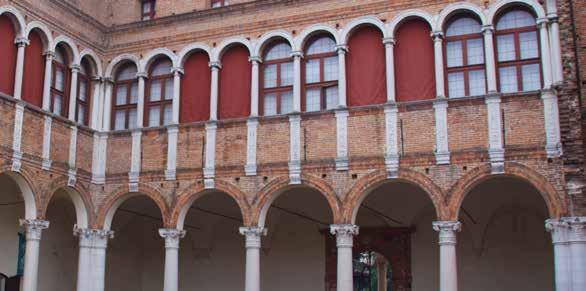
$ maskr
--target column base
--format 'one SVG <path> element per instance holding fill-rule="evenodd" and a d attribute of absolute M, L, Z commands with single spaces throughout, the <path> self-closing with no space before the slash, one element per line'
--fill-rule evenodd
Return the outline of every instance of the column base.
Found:
<path fill-rule="evenodd" d="M 435 154 L 436 160 L 436 164 L 439 165 L 446 165 L 450 164 L 450 152 L 438 152 Z"/>
<path fill-rule="evenodd" d="M 256 164 L 249 164 L 245 165 L 245 175 L 248 176 L 256 176 L 257 174 L 257 168 Z"/>
<path fill-rule="evenodd" d="M 400 161 L 399 160 L 399 156 L 397 155 L 385 155 L 385 165 L 388 176 L 388 178 L 398 178 L 399 166 Z"/>

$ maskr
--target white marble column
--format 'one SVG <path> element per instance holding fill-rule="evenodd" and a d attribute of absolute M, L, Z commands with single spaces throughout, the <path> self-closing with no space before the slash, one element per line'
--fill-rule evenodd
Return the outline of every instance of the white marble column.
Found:
<path fill-rule="evenodd" d="M 494 50 L 494 27 L 491 25 L 487 25 L 482 28 L 483 33 L 484 37 L 484 43 L 485 65 L 487 81 L 487 93 L 492 94 L 498 92 L 497 84 L 496 69 L 495 57 Z"/>
<path fill-rule="evenodd" d="M 247 121 L 247 152 L 246 159 L 245 172 L 246 176 L 255 176 L 257 173 L 257 161 L 256 163 L 257 155 L 257 142 L 258 118 L 256 117 L 250 117 Z"/>
<path fill-rule="evenodd" d="M 144 124 L 144 113 L 146 100 L 145 99 L 145 86 L 146 78 L 149 76 L 144 72 L 137 72 L 136 76 L 138 80 L 138 100 L 137 109 L 136 128 L 142 128 Z"/>
<path fill-rule="evenodd" d="M 173 229 L 159 229 L 159 235 L 165 239 L 165 260 L 164 283 L 164 291 L 178 291 L 179 289 L 178 279 L 179 273 L 179 253 L 180 239 L 185 236 L 185 231 L 181 230 Z"/>
<path fill-rule="evenodd" d="M 569 227 L 568 240 L 571 260 L 572 276 L 572 291 L 586 290 L 586 216 L 581 217 L 572 217 L 564 218 L 563 221 L 567 223 Z"/>
<path fill-rule="evenodd" d="M 436 90 L 437 99 L 446 97 L 445 89 L 444 70 L 443 47 L 443 33 L 438 31 L 432 33 L 432 37 L 434 42 L 434 56 L 435 68 Z"/>
<path fill-rule="evenodd" d="M 20 220 L 20 224 L 25 230 L 25 239 L 26 237 L 24 272 L 22 282 L 22 291 L 36 291 L 37 289 L 39 254 L 40 242 L 43 230 L 49 228 L 49 222 L 41 220 Z"/>
<path fill-rule="evenodd" d="M 571 263 L 571 259 L 569 250 L 568 235 L 569 227 L 567 223 L 557 219 L 548 219 L 545 224 L 546 230 L 551 233 L 554 252 L 555 291 L 572 291 L 571 287 L 572 277 L 570 265 Z"/>
<path fill-rule="evenodd" d="M 394 48 L 395 42 L 394 38 L 384 38 L 383 43 L 385 47 L 386 74 L 387 101 L 388 102 L 395 102 L 396 100 L 395 78 L 394 59 Z"/>
<path fill-rule="evenodd" d="M 74 122 L 76 121 L 76 106 L 78 94 L 78 74 L 80 70 L 80 66 L 75 64 L 71 66 L 71 81 L 69 95 L 68 119 Z"/>
<path fill-rule="evenodd" d="M 250 117 L 257 117 L 259 110 L 259 76 L 260 72 L 259 67 L 262 60 L 259 56 L 253 56 L 248 58 L 252 65 L 251 74 L 251 100 Z"/>
<path fill-rule="evenodd" d="M 51 95 L 52 72 L 52 63 L 55 56 L 55 53 L 51 51 L 47 51 L 45 54 L 45 70 L 44 79 L 43 92 L 42 109 L 46 111 L 50 111 Z"/>
<path fill-rule="evenodd" d="M 541 18 L 537 20 L 537 25 L 539 29 L 540 37 L 541 60 L 542 64 L 543 89 L 548 90 L 552 89 L 552 67 L 550 51 L 548 27 L 547 26 L 548 22 L 547 18 Z"/>
<path fill-rule="evenodd" d="M 218 118 L 218 109 L 219 87 L 219 71 L 221 68 L 220 62 L 209 62 L 209 66 L 211 70 L 211 79 L 210 102 L 210 120 L 215 122 Z"/>
<path fill-rule="evenodd" d="M 184 73 L 183 69 L 181 68 L 173 68 L 173 74 L 174 78 L 173 87 L 172 112 L 172 123 L 175 124 L 179 124 L 180 112 L 181 81 L 181 77 Z"/>
<path fill-rule="evenodd" d="M 338 107 L 343 108 L 347 107 L 347 93 L 346 70 L 346 54 L 349 48 L 345 45 L 341 45 L 335 46 L 338 54 L 338 74 L 339 72 L 338 81 L 338 87 L 339 91 L 338 96 Z"/>
<path fill-rule="evenodd" d="M 79 291 L 87 291 L 91 290 L 89 286 L 90 279 L 91 273 L 91 254 L 93 245 L 91 237 L 91 229 L 82 229 L 75 227 L 74 230 L 74 235 L 79 237 L 79 241 L 78 264 L 76 290 Z"/>
<path fill-rule="evenodd" d="M 245 291 L 260 291 L 260 258 L 261 238 L 266 235 L 267 232 L 265 228 L 255 227 L 241 227 L 239 230 L 240 234 L 245 236 L 246 259 L 245 280 Z"/>
<path fill-rule="evenodd" d="M 79 240 L 79 248 L 77 280 L 77 291 L 104 291 L 106 249 L 108 239 L 113 237 L 113 233 L 114 232 L 96 229 L 81 229 L 76 226 L 74 229 L 74 235 L 78 236 Z"/>
<path fill-rule="evenodd" d="M 293 106 L 293 112 L 301 112 L 301 98 L 302 100 L 301 91 L 301 86 L 302 82 L 301 77 L 301 60 L 303 57 L 303 53 L 300 51 L 294 51 L 291 55 L 293 58 L 294 77 L 293 90 L 293 95 L 294 99 Z"/>
<path fill-rule="evenodd" d="M 437 221 L 433 223 L 433 229 L 439 233 L 440 261 L 440 278 L 439 291 L 458 291 L 458 274 L 456 250 L 457 239 L 456 234 L 461 228 L 460 222 L 456 221 Z"/>
<path fill-rule="evenodd" d="M 352 252 L 353 244 L 353 237 L 359 233 L 359 227 L 355 225 L 347 224 L 343 225 L 330 225 L 330 233 L 336 236 L 337 254 L 337 291 L 353 291 L 353 256 Z"/>
<path fill-rule="evenodd" d="M 14 89 L 13 97 L 18 100 L 22 99 L 22 88 L 24 68 L 25 50 L 26 46 L 30 44 L 30 41 L 26 38 L 20 37 L 15 38 L 15 43 L 17 46 L 17 59 L 15 72 Z"/>
<path fill-rule="evenodd" d="M 550 35 L 550 41 L 551 55 L 553 71 L 553 81 L 555 85 L 560 85 L 563 81 L 563 65 L 561 48 L 560 37 L 560 32 L 557 13 L 548 13 L 548 18 L 550 25 L 549 29 Z"/>
<path fill-rule="evenodd" d="M 438 165 L 449 164 L 450 162 L 450 155 L 448 141 L 448 128 L 447 113 L 448 103 L 446 97 L 442 97 L 436 100 L 435 100 L 433 105 L 434 109 L 435 117 L 435 129 L 436 141 L 435 152 L 436 162 Z"/>

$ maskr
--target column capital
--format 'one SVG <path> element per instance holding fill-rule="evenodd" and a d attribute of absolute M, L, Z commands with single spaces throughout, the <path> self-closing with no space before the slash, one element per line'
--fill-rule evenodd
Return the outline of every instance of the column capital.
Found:
<path fill-rule="evenodd" d="M 303 58 L 304 56 L 303 52 L 301 51 L 292 51 L 290 56 L 294 58 Z"/>
<path fill-rule="evenodd" d="M 221 62 L 217 61 L 211 61 L 213 62 L 209 62 L 208 65 L 212 70 L 215 69 L 217 69 L 218 70 L 222 68 Z"/>
<path fill-rule="evenodd" d="M 102 76 L 96 75 L 94 75 L 91 77 L 91 81 L 95 82 L 100 83 L 104 82 L 104 78 Z"/>
<path fill-rule="evenodd" d="M 260 248 L 261 246 L 261 240 L 262 236 L 266 236 L 267 232 L 267 228 L 261 227 L 252 226 L 250 227 L 240 227 L 239 230 L 240 234 L 244 235 L 246 239 L 246 248 Z"/>
<path fill-rule="evenodd" d="M 114 238 L 114 232 L 110 230 L 98 229 L 78 228 L 76 224 L 73 230 L 73 234 L 79 237 L 80 241 L 80 247 L 99 248 L 106 248 L 108 239 Z"/>
<path fill-rule="evenodd" d="M 24 37 L 16 37 L 14 41 L 15 44 L 20 47 L 24 47 L 29 45 L 30 44 L 30 40 Z"/>
<path fill-rule="evenodd" d="M 41 235 L 43 230 L 48 228 L 49 226 L 49 221 L 42 220 L 28 219 L 20 219 L 20 226 L 24 228 L 26 233 L 26 239 L 29 240 L 39 240 L 41 239 Z"/>
<path fill-rule="evenodd" d="M 136 74 L 136 78 L 140 79 L 144 79 L 148 78 L 148 74 L 145 72 L 137 72 Z"/>
<path fill-rule="evenodd" d="M 116 82 L 115 81 L 112 77 L 103 77 L 102 80 L 105 83 L 112 85 Z"/>
<path fill-rule="evenodd" d="M 537 27 L 539 28 L 543 28 L 546 27 L 544 28 L 548 27 L 546 26 L 549 22 L 548 18 L 546 17 L 541 17 L 536 20 Z"/>
<path fill-rule="evenodd" d="M 50 50 L 48 50 L 43 53 L 43 54 L 47 60 L 53 60 L 55 57 L 55 52 Z"/>
<path fill-rule="evenodd" d="M 81 66 L 78 64 L 72 64 L 70 67 L 72 73 L 79 73 L 81 69 Z"/>
<path fill-rule="evenodd" d="M 483 25 L 482 27 L 482 31 L 485 35 L 488 34 L 493 34 L 495 29 L 493 25 Z"/>
<path fill-rule="evenodd" d="M 349 224 L 335 224 L 330 226 L 330 233 L 336 236 L 336 241 L 337 247 L 352 247 L 353 243 L 353 236 L 358 235 L 359 233 L 359 228 L 357 225 Z"/>
<path fill-rule="evenodd" d="M 184 73 L 184 69 L 181 67 L 173 67 L 171 70 L 171 71 L 174 75 L 177 74 L 183 75 Z"/>
<path fill-rule="evenodd" d="M 550 23 L 558 23 L 559 19 L 558 14 L 556 13 L 548 13 L 547 15 L 547 19 L 548 19 Z"/>
<path fill-rule="evenodd" d="M 577 242 L 580 243 L 586 243 L 586 217 L 566 217 L 561 220 L 568 224 L 569 229 L 568 236 L 568 242 L 573 243 Z"/>
<path fill-rule="evenodd" d="M 175 248 L 175 249 L 179 248 L 179 244 L 181 239 L 185 237 L 186 232 L 183 230 L 174 229 L 170 229 L 162 228 L 164 229 L 159 229 L 159 235 L 163 238 L 165 239 L 165 248 Z"/>
<path fill-rule="evenodd" d="M 259 56 L 251 56 L 247 59 L 253 64 L 258 64 L 262 63 L 262 58 Z"/>
<path fill-rule="evenodd" d="M 568 236 L 569 224 L 564 221 L 560 219 L 549 219 L 545 221 L 545 227 L 547 231 L 551 233 L 552 239 L 553 244 L 564 244 L 568 242 Z"/>
<path fill-rule="evenodd" d="M 434 221 L 433 224 L 433 229 L 439 233 L 439 245 L 456 245 L 456 233 L 461 230 L 461 223 L 458 221 Z"/>
<path fill-rule="evenodd" d="M 340 54 L 344 54 L 348 52 L 348 46 L 345 44 L 339 44 L 341 45 L 336 45 L 335 48 L 339 55 Z"/>
<path fill-rule="evenodd" d="M 396 43 L 395 38 L 393 37 L 384 37 L 382 41 L 384 45 L 390 45 L 394 46 Z"/>
<path fill-rule="evenodd" d="M 436 42 L 441 42 L 443 40 L 444 34 L 442 31 L 435 31 L 431 33 L 431 35 L 432 39 Z"/>

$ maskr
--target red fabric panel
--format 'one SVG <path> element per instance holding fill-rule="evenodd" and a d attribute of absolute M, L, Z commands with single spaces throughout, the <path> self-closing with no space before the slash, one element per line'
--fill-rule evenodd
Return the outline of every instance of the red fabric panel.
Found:
<path fill-rule="evenodd" d="M 250 101 L 251 79 L 251 65 L 248 59 L 249 53 L 246 47 L 242 46 L 235 46 L 225 52 L 221 60 L 222 68 L 220 72 L 220 78 L 218 108 L 219 106 L 218 119 L 224 119 L 246 117 L 250 115 Z"/>
<path fill-rule="evenodd" d="M 209 59 L 206 53 L 199 52 L 191 55 L 184 63 L 184 75 L 181 84 L 180 123 L 184 123 L 200 121 L 204 121 L 209 119 L 210 101 L 211 72 L 208 65 Z"/>
<path fill-rule="evenodd" d="M 14 92 L 14 83 L 16 62 L 17 48 L 14 42 L 16 35 L 12 22 L 7 16 L 1 16 L 0 19 L 0 60 L 0 92 L 12 96 Z"/>
<path fill-rule="evenodd" d="M 382 42 L 382 34 L 376 27 L 366 26 L 355 31 L 350 38 L 348 43 L 349 51 L 347 55 L 347 85 L 348 99 L 347 101 L 349 106 L 358 106 L 376 104 L 382 104 L 386 102 L 386 78 L 385 73 L 386 69 L 384 44 Z"/>
<path fill-rule="evenodd" d="M 431 99 L 435 98 L 436 93 L 435 82 L 434 57 L 434 51 L 433 42 L 430 34 L 431 32 L 428 24 L 422 20 L 410 20 L 400 26 L 396 32 L 395 61 L 396 91 L 397 97 L 397 101 L 409 101 Z"/>
<path fill-rule="evenodd" d="M 41 37 L 34 31 L 29 34 L 30 43 L 27 47 L 25 51 L 24 73 L 23 86 L 23 93 L 22 97 L 24 101 L 39 107 L 42 106 L 43 82 L 44 74 L 44 68 L 43 43 Z"/>

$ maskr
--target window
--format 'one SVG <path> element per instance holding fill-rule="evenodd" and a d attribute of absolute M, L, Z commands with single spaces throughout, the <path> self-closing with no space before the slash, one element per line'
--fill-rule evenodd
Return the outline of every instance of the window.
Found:
<path fill-rule="evenodd" d="M 446 30 L 445 53 L 446 57 L 448 94 L 451 98 L 482 95 L 486 94 L 485 62 L 483 37 L 480 23 L 475 19 L 468 17 L 461 17 L 452 21 L 448 26 Z"/>
<path fill-rule="evenodd" d="M 291 54 L 292 50 L 290 45 L 286 43 L 281 42 L 273 45 L 268 49 L 264 57 L 265 61 L 263 65 L 262 86 L 262 114 L 267 115 L 286 114 L 293 111 L 293 84 L 294 80 L 293 65 L 291 58 Z"/>
<path fill-rule="evenodd" d="M 68 112 L 67 107 L 68 102 L 67 89 L 69 81 L 69 72 L 67 64 L 68 64 L 67 60 L 62 48 L 58 47 L 55 52 L 55 57 L 53 61 L 53 65 L 51 93 L 51 112 L 57 115 L 62 116 L 66 116 Z"/>
<path fill-rule="evenodd" d="M 170 61 L 166 59 L 153 63 L 147 85 L 148 94 L 145 94 L 145 106 L 146 126 L 153 127 L 170 124 L 172 121 L 172 104 L 174 85 L 174 80 L 172 72 L 172 65 Z"/>
<path fill-rule="evenodd" d="M 338 57 L 336 53 L 336 42 L 330 37 L 325 36 L 312 40 L 306 50 L 304 62 L 305 62 L 304 73 L 305 111 L 309 112 L 314 111 L 318 111 L 336 108 L 338 101 Z"/>
<path fill-rule="evenodd" d="M 76 110 L 76 119 L 79 123 L 87 126 L 89 123 L 89 110 L 90 106 L 91 82 L 90 78 L 88 77 L 90 70 L 82 63 L 81 69 L 78 75 L 78 94 L 76 102 L 77 109 Z"/>
<path fill-rule="evenodd" d="M 144 20 L 150 20 L 154 18 L 155 16 L 155 0 L 142 0 L 141 3 L 141 19 Z"/>
<path fill-rule="evenodd" d="M 217 8 L 227 6 L 229 5 L 229 0 L 211 0 L 211 7 L 213 8 Z"/>
<path fill-rule="evenodd" d="M 121 68 L 117 76 L 114 87 L 112 106 L 112 123 L 111 125 L 114 130 L 120 130 L 136 128 L 137 124 L 137 119 L 138 88 L 137 69 L 133 64 L 127 64 Z"/>
<path fill-rule="evenodd" d="M 525 91 L 539 90 L 542 86 L 540 61 L 539 42 L 536 25 L 536 20 L 534 16 L 525 10 L 512 10 L 501 16 L 496 25 L 496 45 L 498 66 L 499 84 L 501 93 L 507 93 Z"/>

